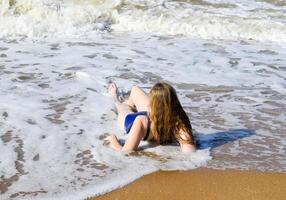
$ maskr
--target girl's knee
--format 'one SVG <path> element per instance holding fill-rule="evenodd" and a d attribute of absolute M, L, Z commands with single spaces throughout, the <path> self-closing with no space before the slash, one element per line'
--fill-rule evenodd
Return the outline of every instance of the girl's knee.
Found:
<path fill-rule="evenodd" d="M 131 95 L 137 93 L 141 91 L 141 88 L 138 86 L 133 86 L 131 90 Z"/>
<path fill-rule="evenodd" d="M 138 86 L 136 85 L 132 87 L 133 88 L 131 89 L 137 91 L 135 90 L 140 90 L 142 89 Z"/>

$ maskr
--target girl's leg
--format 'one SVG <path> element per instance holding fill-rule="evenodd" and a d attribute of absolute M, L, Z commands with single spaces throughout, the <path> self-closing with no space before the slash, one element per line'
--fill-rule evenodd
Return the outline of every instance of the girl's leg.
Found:
<path fill-rule="evenodd" d="M 133 86 L 131 90 L 129 98 L 124 103 L 128 105 L 133 108 L 135 107 L 137 111 L 149 111 L 148 107 L 149 105 L 149 98 L 145 92 L 139 87 L 137 86 Z"/>
<path fill-rule="evenodd" d="M 131 113 L 133 113 L 129 105 L 125 104 L 126 103 L 121 103 L 118 98 L 117 87 L 115 83 L 112 83 L 109 87 L 109 92 L 110 94 L 113 98 L 117 109 L 118 115 L 118 124 L 121 129 L 124 130 L 124 125 L 126 116 Z"/>

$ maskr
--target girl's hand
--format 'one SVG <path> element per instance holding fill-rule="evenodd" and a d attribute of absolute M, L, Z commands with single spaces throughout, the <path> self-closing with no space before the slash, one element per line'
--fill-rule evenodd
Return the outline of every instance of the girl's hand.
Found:
<path fill-rule="evenodd" d="M 107 141 L 109 146 L 113 149 L 117 151 L 119 151 L 123 148 L 122 147 L 119 142 L 117 138 L 114 134 L 111 135 L 106 138 L 106 142 Z"/>
<path fill-rule="evenodd" d="M 117 137 L 113 134 L 108 136 L 107 135 L 106 140 L 107 140 L 111 143 L 113 141 L 118 141 Z"/>

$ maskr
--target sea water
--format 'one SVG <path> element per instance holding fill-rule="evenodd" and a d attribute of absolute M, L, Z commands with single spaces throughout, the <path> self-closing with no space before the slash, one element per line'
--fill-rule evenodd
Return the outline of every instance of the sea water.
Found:
<path fill-rule="evenodd" d="M 179 0 L 175 1 L 167 0 L 91 0 L 87 1 L 73 0 L 12 0 L 0 0 L 0 179 L 0 199 L 83 199 L 89 196 L 102 194 L 124 185 L 146 174 L 160 170 L 189 170 L 203 166 L 218 169 L 245 169 L 280 172 L 286 172 L 286 115 L 286 47 L 286 2 L 282 0 Z M 140 85 L 147 93 L 157 81 L 167 81 L 176 88 L 180 100 L 192 123 L 196 137 L 199 150 L 195 153 L 182 154 L 178 145 L 160 146 L 141 141 L 138 152 L 120 153 L 114 151 L 104 144 L 104 138 L 110 134 L 116 134 L 122 141 L 127 138 L 117 125 L 115 106 L 107 91 L 109 82 L 116 82 L 121 96 L 126 97 L 133 85 Z"/>

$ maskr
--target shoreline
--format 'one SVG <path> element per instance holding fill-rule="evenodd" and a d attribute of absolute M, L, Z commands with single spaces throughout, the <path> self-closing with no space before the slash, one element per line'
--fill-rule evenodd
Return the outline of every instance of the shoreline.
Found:
<path fill-rule="evenodd" d="M 122 200 L 134 199 L 138 200 L 149 199 L 163 200 L 168 199 L 175 199 L 180 200 L 187 199 L 198 200 L 196 199 L 211 200 L 241 200 L 245 199 L 258 200 L 282 200 L 286 199 L 286 173 L 252 171 L 226 170 L 217 170 L 205 168 L 201 168 L 189 171 L 159 171 L 146 175 L 135 181 L 123 187 L 100 196 L 88 198 L 86 200 L 107 200 L 111 199 Z"/>

